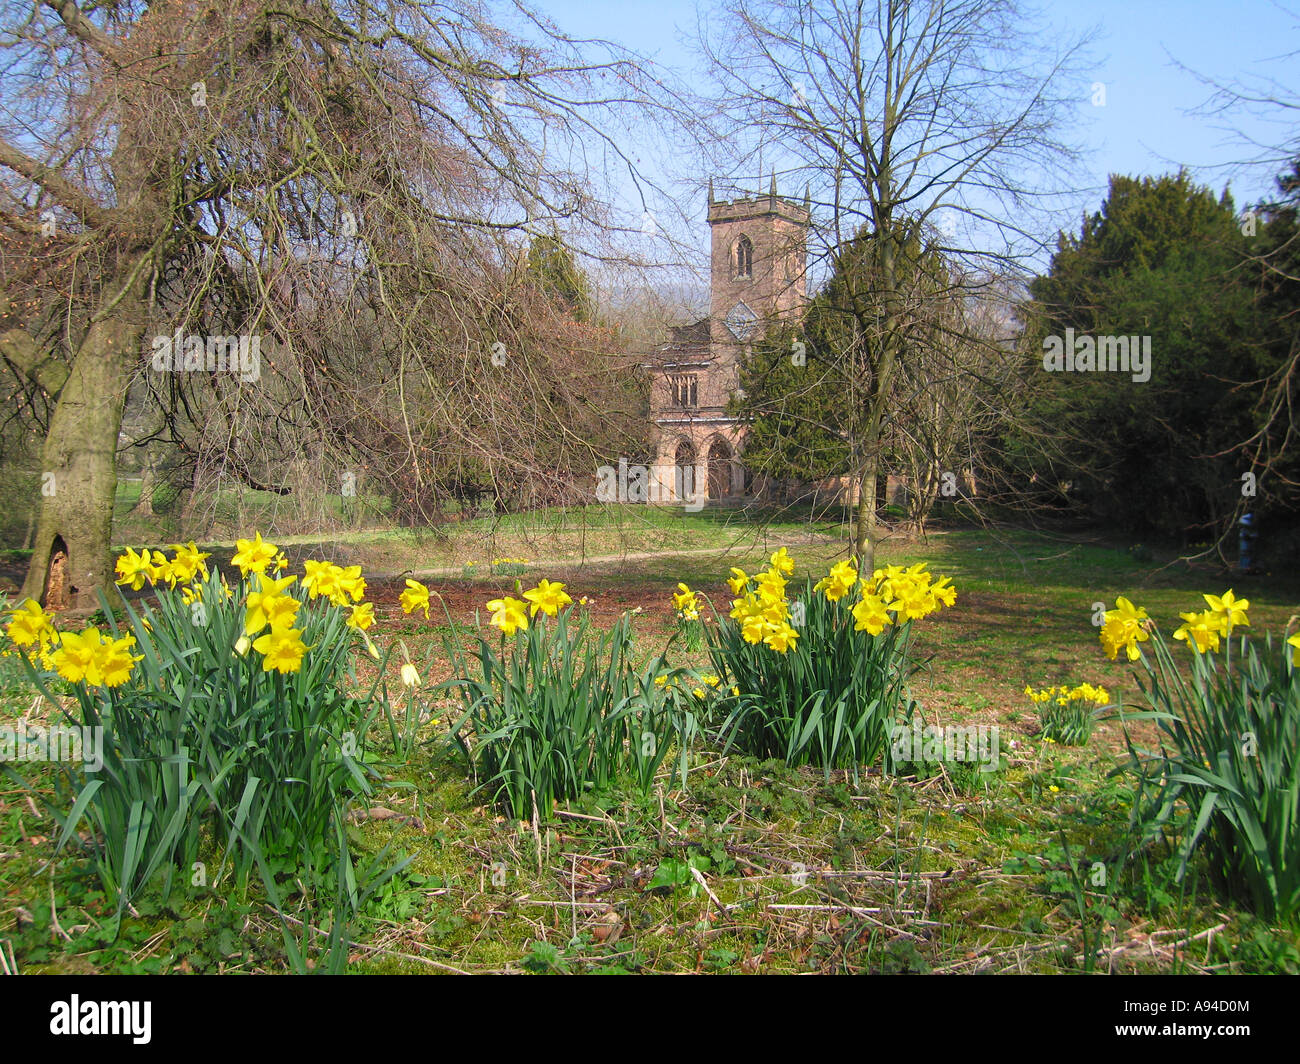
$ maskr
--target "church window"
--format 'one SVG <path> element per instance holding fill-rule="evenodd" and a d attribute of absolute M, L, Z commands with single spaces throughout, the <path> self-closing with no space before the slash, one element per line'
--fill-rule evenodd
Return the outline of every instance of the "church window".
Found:
<path fill-rule="evenodd" d="M 682 408 L 693 408 L 698 406 L 698 378 L 693 375 L 671 377 L 669 382 L 674 406 Z"/>
<path fill-rule="evenodd" d="M 738 279 L 751 277 L 753 264 L 753 244 L 747 236 L 742 235 L 735 244 L 734 259 L 735 277 Z"/>

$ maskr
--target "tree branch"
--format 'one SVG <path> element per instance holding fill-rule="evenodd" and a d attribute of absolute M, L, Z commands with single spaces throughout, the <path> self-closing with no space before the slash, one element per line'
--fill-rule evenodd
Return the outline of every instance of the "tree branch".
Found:
<path fill-rule="evenodd" d="M 65 384 L 70 370 L 61 360 L 50 356 L 43 356 L 37 344 L 30 334 L 21 329 L 13 329 L 0 334 L 0 354 L 29 379 L 51 396 L 56 396 Z"/>
<path fill-rule="evenodd" d="M 85 223 L 95 227 L 102 226 L 109 216 L 109 212 L 97 205 L 78 187 L 65 179 L 58 171 L 25 154 L 4 140 L 0 139 L 0 165 L 8 167 L 39 185 L 61 205 L 79 216 Z"/>

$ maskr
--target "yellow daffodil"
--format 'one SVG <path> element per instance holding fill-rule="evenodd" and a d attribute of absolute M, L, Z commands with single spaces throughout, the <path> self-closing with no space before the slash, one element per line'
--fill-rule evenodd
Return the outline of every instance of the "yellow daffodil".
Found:
<path fill-rule="evenodd" d="M 373 603 L 369 602 L 363 602 L 351 606 L 349 615 L 346 621 L 347 626 L 363 632 L 374 624 Z"/>
<path fill-rule="evenodd" d="M 680 618 L 687 620 L 694 620 L 698 618 L 698 602 L 696 594 L 684 583 L 677 583 L 679 592 L 672 595 L 672 602 Z"/>
<path fill-rule="evenodd" d="M 834 602 L 838 601 L 850 591 L 858 579 L 858 574 L 851 561 L 846 560 L 837 564 L 831 568 L 828 576 L 819 581 L 814 590 L 823 591 L 829 601 Z"/>
<path fill-rule="evenodd" d="M 274 628 L 253 642 L 253 649 L 263 655 L 263 671 L 278 671 L 282 674 L 297 672 L 300 668 L 307 648 L 302 639 L 302 631 L 295 628 Z"/>
<path fill-rule="evenodd" d="M 241 572 L 246 577 L 253 573 L 263 573 L 278 552 L 278 548 L 271 544 L 263 541 L 258 531 L 254 540 L 238 539 L 236 544 L 237 550 L 231 561 Z"/>
<path fill-rule="evenodd" d="M 531 603 L 531 614 L 534 618 L 539 610 L 548 616 L 553 616 L 562 608 L 573 601 L 564 589 L 565 584 L 541 579 L 536 588 L 523 592 L 524 599 Z M 504 601 L 515 601 L 508 599 Z"/>
<path fill-rule="evenodd" d="M 767 634 L 764 639 L 764 643 L 775 651 L 783 654 L 791 648 L 799 637 L 799 632 L 788 624 L 784 624 Z"/>
<path fill-rule="evenodd" d="M 209 574 L 204 560 L 212 555 L 207 552 L 200 552 L 193 540 L 186 544 L 171 544 L 170 549 L 175 553 L 171 563 L 169 576 L 173 586 L 178 583 L 188 583 L 200 574 L 205 578 Z"/>
<path fill-rule="evenodd" d="M 743 589 L 747 586 L 749 579 L 747 575 L 742 569 L 735 567 L 731 567 L 730 572 L 734 575 L 726 581 L 733 595 L 737 596 L 741 595 Z"/>
<path fill-rule="evenodd" d="M 402 593 L 399 600 L 403 613 L 410 614 L 418 609 L 422 609 L 427 620 L 429 615 L 430 599 L 430 591 L 425 585 L 409 578 L 406 581 L 406 589 Z"/>
<path fill-rule="evenodd" d="M 1239 626 L 1249 626 L 1249 621 L 1246 613 L 1250 605 L 1249 600 L 1236 598 L 1230 588 L 1222 597 L 1206 594 L 1202 596 L 1210 608 L 1211 612 L 1219 624 L 1221 633 L 1225 637 L 1230 636 L 1232 628 Z"/>
<path fill-rule="evenodd" d="M 868 594 L 864 596 L 860 602 L 853 607 L 852 614 L 856 621 L 855 631 L 866 631 L 873 636 L 879 635 L 890 622 L 890 616 L 881 600 L 877 596 Z"/>
<path fill-rule="evenodd" d="M 1116 598 L 1116 608 L 1105 613 L 1100 637 L 1104 650 L 1112 661 L 1116 658 L 1120 649 L 1125 649 L 1129 660 L 1136 661 L 1141 655 L 1136 643 L 1146 641 L 1150 638 L 1144 623 L 1148 620 L 1145 608 L 1137 608 L 1127 599 L 1122 596 Z"/>
<path fill-rule="evenodd" d="M 55 639 L 56 635 L 53 626 L 53 615 L 45 612 L 36 600 L 29 598 L 21 605 L 10 610 L 10 621 L 6 631 L 9 637 L 17 646 L 43 645 Z"/>
<path fill-rule="evenodd" d="M 782 547 L 771 556 L 770 563 L 773 569 L 786 576 L 792 574 L 795 567 L 795 561 L 789 556 L 786 548 Z"/>
<path fill-rule="evenodd" d="M 115 570 L 117 577 L 115 583 L 120 586 L 128 586 L 135 590 L 141 590 L 146 578 L 151 578 L 153 570 L 148 549 L 144 549 L 141 554 L 136 554 L 129 546 L 117 560 Z"/>
<path fill-rule="evenodd" d="M 528 628 L 528 618 L 526 610 L 526 602 L 508 596 L 503 598 L 489 601 L 486 606 L 492 613 L 490 623 L 500 628 L 505 635 L 512 635 L 518 630 Z"/>
<path fill-rule="evenodd" d="M 1180 613 L 1180 617 L 1185 623 L 1174 632 L 1174 639 L 1188 641 L 1189 645 L 1194 644 L 1199 653 L 1204 653 L 1218 650 L 1223 629 L 1220 616 L 1210 609 L 1199 613 Z"/>
<path fill-rule="evenodd" d="M 1293 648 L 1292 655 L 1292 666 L 1300 666 L 1300 632 L 1286 640 L 1286 643 Z"/>
<path fill-rule="evenodd" d="M 295 615 L 301 604 L 283 592 L 298 578 L 291 576 L 275 579 L 259 572 L 256 576 L 257 590 L 250 591 L 247 600 L 244 630 L 247 635 L 256 634 L 268 625 L 277 629 L 287 629 L 292 627 Z"/>
<path fill-rule="evenodd" d="M 400 672 L 402 682 L 404 686 L 411 688 L 417 687 L 421 685 L 421 680 L 415 666 L 409 662 L 402 665 Z"/>

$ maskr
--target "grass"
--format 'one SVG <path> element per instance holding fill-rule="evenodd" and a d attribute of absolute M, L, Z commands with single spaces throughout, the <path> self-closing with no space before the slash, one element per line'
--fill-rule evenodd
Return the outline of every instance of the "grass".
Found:
<path fill-rule="evenodd" d="M 933 722 L 1000 725 L 1004 767 L 984 776 L 961 764 L 929 765 L 925 778 L 848 777 L 719 754 L 704 742 L 692 748 L 686 787 L 663 771 L 648 796 L 629 788 L 561 806 L 549 827 L 505 819 L 483 803 L 443 740 L 454 711 L 448 702 L 428 702 L 412 759 L 393 770 L 349 829 L 357 852 L 375 855 L 388 843 L 413 861 L 369 906 L 349 966 L 357 972 L 1130 972 L 1300 972 L 1300 936 L 1293 927 L 1272 927 L 1214 895 L 1205 869 L 1194 864 L 1185 890 L 1171 886 L 1176 855 L 1153 849 L 1137 862 L 1120 860 L 1131 795 L 1110 773 L 1124 747 L 1116 726 L 1102 723 L 1087 746 L 1071 749 L 1043 741 L 1022 687 L 1088 680 L 1131 698 L 1136 692 L 1127 667 L 1105 660 L 1091 622 L 1091 604 L 1125 594 L 1168 625 L 1207 592 L 1233 588 L 1251 600 L 1252 627 L 1281 629 L 1300 601 L 1296 586 L 1138 565 L 1123 548 L 1036 536 L 962 531 L 882 545 L 883 562 L 924 561 L 955 580 L 958 604 L 917 627 L 917 643 L 929 663 L 914 689 Z M 0 780 L 0 846 L 6 871 L 0 894 L 0 945 L 22 972 L 284 971 L 279 924 L 254 888 L 247 897 L 228 897 L 195 886 L 168 910 L 144 898 L 112 944 L 100 932 L 109 910 L 86 863 L 67 857 L 48 869 L 54 824 L 34 796 Z M 583 566 L 560 545 L 567 563 L 530 567 L 528 575 L 567 579 L 571 592 L 595 597 L 597 623 L 607 627 L 622 609 L 641 605 L 636 652 L 648 660 L 674 627 L 667 596 L 681 579 L 725 606 L 727 566 L 756 567 L 777 544 L 748 528 L 727 543 L 728 517 L 683 521 L 722 552 Z M 424 674 L 437 671 L 444 625 L 403 617 L 391 608 L 381 611 L 381 632 L 406 641 Z M 0 663 L 0 709 L 6 722 L 23 716 L 32 698 Z M 842 536 L 790 547 L 799 564 L 819 567 L 844 552 Z M 493 581 L 448 579 L 473 601 L 490 597 Z M 469 607 L 453 610 L 454 634 L 468 639 Z M 542 557 L 540 551 L 503 547 L 490 556 Z M 386 727 L 372 734 L 382 757 L 391 743 Z M 43 766 L 29 766 L 41 790 L 49 781 Z"/>

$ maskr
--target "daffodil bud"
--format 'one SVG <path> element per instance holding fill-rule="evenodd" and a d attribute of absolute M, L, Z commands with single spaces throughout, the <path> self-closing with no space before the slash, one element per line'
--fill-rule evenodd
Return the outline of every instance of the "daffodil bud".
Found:
<path fill-rule="evenodd" d="M 415 687 L 420 685 L 421 681 L 417 671 L 414 665 L 408 662 L 401 667 L 401 679 L 403 684 L 408 687 Z"/>

